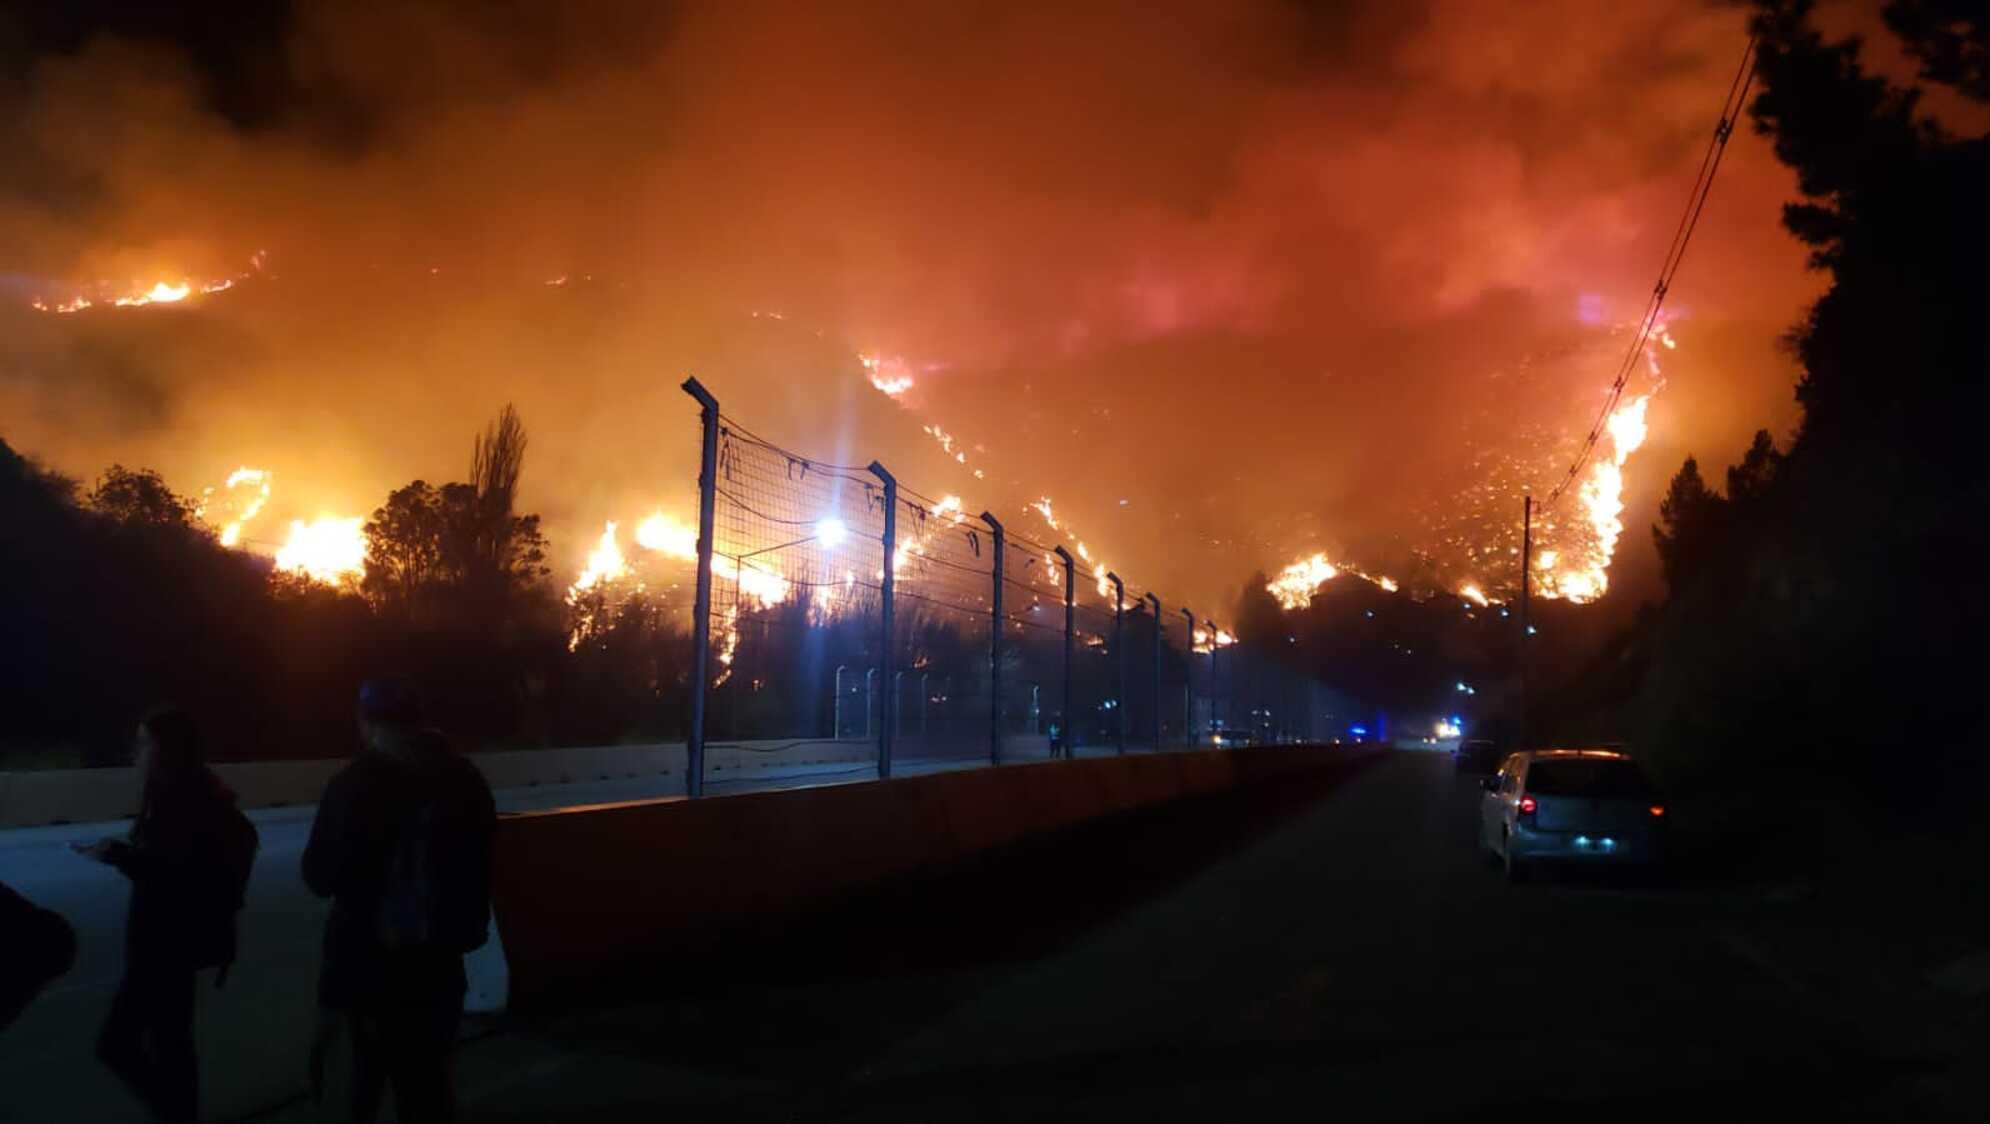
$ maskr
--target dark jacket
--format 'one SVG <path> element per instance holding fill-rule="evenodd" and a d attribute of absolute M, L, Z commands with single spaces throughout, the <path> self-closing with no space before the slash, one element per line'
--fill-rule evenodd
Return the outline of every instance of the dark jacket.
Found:
<path fill-rule="evenodd" d="M 234 934 L 234 903 L 220 901 L 226 879 L 220 868 L 223 831 L 235 813 L 236 795 L 214 774 L 203 767 L 180 782 L 149 797 L 126 840 L 113 844 L 103 860 L 126 876 L 132 885 L 126 929 L 127 964 L 187 969 L 232 957 Z"/>
<path fill-rule="evenodd" d="M 73 965 L 77 947 L 73 929 L 60 915 L 35 905 L 6 885 L 0 882 L 0 947 L 7 951 L 0 958 L 0 1031 L 13 1022 L 47 983 L 67 972 Z"/>
<path fill-rule="evenodd" d="M 448 808 L 447 822 L 463 825 L 462 837 L 451 843 L 445 876 L 488 909 L 491 837 L 495 826 L 494 802 L 488 784 L 472 763 L 450 750 L 442 736 L 430 730 L 396 735 L 385 748 L 364 751 L 330 781 L 321 800 L 302 862 L 304 880 L 316 895 L 334 900 L 326 925 L 319 1000 L 326 1007 L 344 1009 L 384 999 L 433 1000 L 461 999 L 464 983 L 460 950 L 410 950 L 388 953 L 376 935 L 375 926 L 390 856 L 403 826 L 424 801 Z"/>

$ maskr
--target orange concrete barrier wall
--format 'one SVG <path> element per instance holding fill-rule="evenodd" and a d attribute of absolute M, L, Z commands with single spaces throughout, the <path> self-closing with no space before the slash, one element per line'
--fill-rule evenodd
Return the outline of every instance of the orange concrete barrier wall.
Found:
<path fill-rule="evenodd" d="M 543 1006 L 626 973 L 662 967 L 668 954 L 742 929 L 773 924 L 861 887 L 940 869 L 965 858 L 1116 814 L 1350 762 L 1353 753 L 1345 748 L 1285 747 L 1158 754 L 1040 763 L 799 790 L 745 794 L 694 801 L 672 799 L 515 814 L 500 819 L 493 898 L 515 1007 Z"/>

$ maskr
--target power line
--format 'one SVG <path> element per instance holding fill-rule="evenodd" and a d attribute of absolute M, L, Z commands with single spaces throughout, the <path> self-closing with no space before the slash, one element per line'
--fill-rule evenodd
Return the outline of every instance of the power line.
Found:
<path fill-rule="evenodd" d="M 1756 41 L 1751 35 L 1723 104 L 1720 118 L 1708 146 L 1663 261 L 1659 277 L 1647 301 L 1639 326 L 1614 376 L 1612 386 L 1578 454 L 1565 475 L 1547 497 L 1541 507 L 1552 507 L 1579 477 L 1621 399 L 1627 383 L 1658 324 L 1660 311 L 1701 216 L 1734 125 L 1746 103 L 1754 75 Z"/>

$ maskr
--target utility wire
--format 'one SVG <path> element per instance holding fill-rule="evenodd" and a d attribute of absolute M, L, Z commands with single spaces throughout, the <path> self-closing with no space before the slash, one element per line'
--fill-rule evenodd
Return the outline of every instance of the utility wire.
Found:
<path fill-rule="evenodd" d="M 1552 507 L 1572 486 L 1591 457 L 1659 321 L 1659 315 L 1705 205 L 1734 126 L 1746 102 L 1753 79 L 1757 43 L 1751 35 L 1731 84 L 1717 125 L 1707 147 L 1686 204 L 1663 261 L 1659 277 L 1647 301 L 1637 331 L 1615 374 L 1612 386 L 1576 457 L 1565 475 L 1541 504 L 1542 510 Z"/>

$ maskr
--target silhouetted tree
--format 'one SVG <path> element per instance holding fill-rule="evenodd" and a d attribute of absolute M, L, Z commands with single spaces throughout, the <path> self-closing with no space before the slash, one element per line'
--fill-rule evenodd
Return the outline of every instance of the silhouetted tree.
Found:
<path fill-rule="evenodd" d="M 1755 508 L 1768 497 L 1777 484 L 1782 473 L 1784 456 L 1776 448 L 1767 430 L 1758 430 L 1742 461 L 1727 470 L 1727 499 L 1738 510 Z"/>
<path fill-rule="evenodd" d="M 1797 392 L 1806 416 L 1794 456 L 1818 461 L 1824 471 L 1881 489 L 1937 487 L 1983 477 L 1987 469 L 1972 437 L 1990 397 L 1990 344 L 1966 295 L 1983 289 L 1982 262 L 1990 247 L 1990 138 L 1954 138 L 1923 113 L 1920 89 L 1895 85 L 1861 67 L 1859 40 L 1827 41 L 1811 23 L 1811 0 L 1775 0 L 1755 19 L 1762 91 L 1750 107 L 1759 131 L 1772 135 L 1777 155 L 1796 171 L 1805 200 L 1785 207 L 1786 226 L 1813 249 L 1813 263 L 1831 272 L 1833 284 L 1791 336 L 1804 370 Z M 1981 98 L 1983 21 L 1955 18 L 1965 6 L 1952 0 L 1896 0 L 1883 10 L 1928 77 L 1949 83 L 1962 95 Z"/>
<path fill-rule="evenodd" d="M 527 434 L 514 407 L 507 403 L 493 422 L 474 442 L 470 479 L 472 492 L 464 500 L 471 508 L 464 514 L 470 540 L 464 561 L 505 581 L 520 575 L 543 560 L 543 542 L 537 540 L 537 517 L 515 515 L 516 490 L 528 441 Z"/>
<path fill-rule="evenodd" d="M 1884 21 L 1902 39 L 1905 50 L 1921 64 L 1920 78 L 1955 87 L 1959 92 L 1978 100 L 1990 100 L 1990 16 L 1986 14 L 1979 0 L 1896 0 L 1884 9 Z"/>
<path fill-rule="evenodd" d="M 32 511 L 44 513 L 63 510 L 76 504 L 77 484 L 63 475 L 48 470 L 15 452 L 4 439 L 0 439 L 0 501 L 9 513 L 16 515 Z"/>
<path fill-rule="evenodd" d="M 366 524 L 367 572 L 361 588 L 377 607 L 427 617 L 439 614 L 461 620 L 508 621 L 550 571 L 545 564 L 545 542 L 538 515 L 515 512 L 516 490 L 527 442 L 526 432 L 514 409 L 508 405 L 473 444 L 472 483 L 447 483 L 437 487 L 419 479 L 393 492 Z"/>
<path fill-rule="evenodd" d="M 1701 573 L 1720 536 L 1723 508 L 1722 498 L 1706 486 L 1695 458 L 1689 456 L 1673 478 L 1659 508 L 1659 523 L 1653 529 L 1653 536 L 1668 586 L 1675 590 L 1682 588 Z"/>
<path fill-rule="evenodd" d="M 410 613 L 418 599 L 439 578 L 443 554 L 444 520 L 438 491 L 423 480 L 417 480 L 391 493 L 384 505 L 376 510 L 363 528 L 367 544 L 362 593 L 380 609 Z"/>
<path fill-rule="evenodd" d="M 1935 793 L 1980 791 L 1986 762 L 1968 745 L 1983 721 L 1974 704 L 1980 661 L 1946 655 L 1974 651 L 1986 609 L 1979 568 L 1990 543 L 1982 513 L 1990 472 L 1977 432 L 1990 405 L 1990 340 L 1976 312 L 1990 295 L 1982 265 L 1990 251 L 1990 136 L 1956 136 L 1926 116 L 1921 90 L 1868 72 L 1857 39 L 1828 40 L 1814 24 L 1812 0 L 1757 0 L 1758 94 L 1748 108 L 1805 197 L 1785 207 L 1784 220 L 1831 282 L 1787 339 L 1802 368 L 1796 391 L 1803 423 L 1783 452 L 1763 432 L 1727 477 L 1728 499 L 1713 496 L 1691 461 L 1674 481 L 1655 531 L 1671 594 L 1607 656 L 1641 680 L 1618 718 L 1661 771 L 1678 780 L 1776 792 L 1796 776 L 1836 775 L 1876 798 L 1891 791 L 1922 805 Z M 1965 98 L 1985 99 L 1986 24 L 1979 5 L 1958 0 L 1890 0 L 1882 13 L 1926 81 L 1945 83 Z M 1601 666 L 1587 676 L 1587 689 L 1602 695 L 1612 675 Z M 1749 814 L 1769 818 L 1785 805 L 1772 797 Z M 1911 746 L 1911 768 L 1897 757 Z"/>
<path fill-rule="evenodd" d="M 173 492 L 156 472 L 151 470 L 131 470 L 115 464 L 101 476 L 87 498 L 87 504 L 93 510 L 127 526 L 190 528 L 195 525 L 197 506 L 194 502 Z"/>

